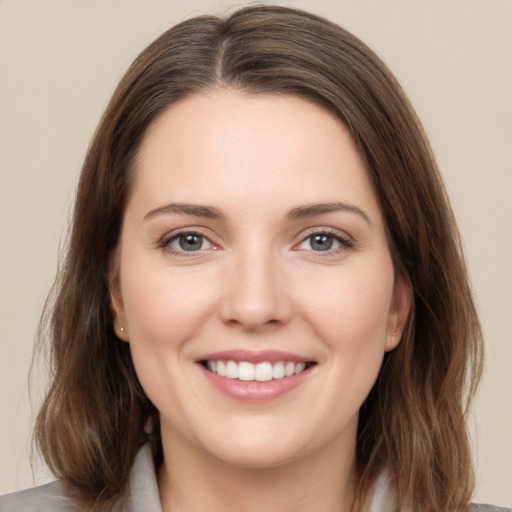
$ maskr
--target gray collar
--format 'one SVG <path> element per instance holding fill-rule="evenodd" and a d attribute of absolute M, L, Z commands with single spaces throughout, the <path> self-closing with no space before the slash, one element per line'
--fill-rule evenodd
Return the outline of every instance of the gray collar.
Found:
<path fill-rule="evenodd" d="M 142 447 L 137 455 L 130 474 L 130 488 L 129 502 L 123 512 L 162 512 L 156 476 L 150 445 L 147 444 Z M 393 493 L 391 491 L 390 479 L 387 473 L 383 473 L 377 480 L 370 496 L 368 512 L 390 512 L 396 510 L 396 504 Z"/>
<path fill-rule="evenodd" d="M 155 470 L 150 446 L 148 442 L 141 448 L 136 457 L 130 473 L 129 484 L 129 494 L 127 507 L 123 510 L 127 512 L 162 512 Z"/>

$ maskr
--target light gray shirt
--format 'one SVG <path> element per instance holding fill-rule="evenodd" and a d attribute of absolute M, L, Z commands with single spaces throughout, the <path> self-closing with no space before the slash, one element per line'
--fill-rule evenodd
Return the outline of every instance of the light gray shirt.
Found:
<path fill-rule="evenodd" d="M 0 512 L 78 512 L 79 508 L 68 489 L 62 482 L 58 481 L 0 497 Z M 145 445 L 141 449 L 136 458 L 130 474 L 129 488 L 127 498 L 124 503 L 116 508 L 114 512 L 162 512 L 159 495 L 155 470 L 149 445 Z M 388 477 L 384 473 L 377 481 L 371 494 L 368 512 L 398 512 Z M 512 509 L 496 507 L 488 505 L 473 505 L 470 512 L 512 512 Z"/>

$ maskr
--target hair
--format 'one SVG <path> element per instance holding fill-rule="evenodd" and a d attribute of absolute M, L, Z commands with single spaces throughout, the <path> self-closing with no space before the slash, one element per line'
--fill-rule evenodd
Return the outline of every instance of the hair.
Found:
<path fill-rule="evenodd" d="M 107 510 L 123 494 L 134 458 L 141 445 L 151 441 L 156 465 L 162 458 L 158 413 L 141 388 L 131 360 L 129 345 L 116 338 L 109 302 L 109 262 L 117 244 L 124 211 L 130 193 L 135 157 L 148 127 L 175 102 L 192 94 L 227 88 L 251 94 L 295 95 L 313 102 L 334 113 L 349 130 L 365 162 L 386 223 L 395 270 L 409 281 L 414 301 L 399 347 L 386 354 L 377 380 L 360 411 L 356 452 L 357 476 L 357 510 L 380 472 L 387 470 L 396 487 L 399 504 L 420 512 L 466 509 L 474 488 L 471 452 L 466 427 L 467 410 L 481 372 L 482 348 L 481 332 L 470 289 L 459 236 L 446 192 L 424 131 L 400 85 L 379 58 L 355 36 L 327 20 L 299 10 L 276 6 L 249 6 L 224 17 L 201 16 L 183 22 L 166 31 L 138 56 L 118 85 L 90 145 L 79 182 L 67 252 L 41 323 L 41 340 L 50 339 L 52 381 L 37 420 L 35 435 L 37 445 L 54 475 L 81 491 L 87 503 Z M 146 433 L 148 420 L 155 424 L 154 432 Z"/>

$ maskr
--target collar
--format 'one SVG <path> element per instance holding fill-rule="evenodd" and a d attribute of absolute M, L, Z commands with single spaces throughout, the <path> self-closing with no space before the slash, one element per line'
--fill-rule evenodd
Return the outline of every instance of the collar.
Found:
<path fill-rule="evenodd" d="M 395 493 L 392 491 L 393 487 L 391 483 L 391 478 L 387 472 L 383 472 L 377 479 L 370 494 L 368 512 L 381 512 L 385 511 L 387 512 L 398 511 L 396 501 Z"/>
<path fill-rule="evenodd" d="M 130 473 L 129 482 L 129 494 L 127 507 L 123 510 L 127 512 L 162 512 L 160 501 L 156 474 L 150 444 L 148 443 L 142 446 L 137 455 Z"/>
<path fill-rule="evenodd" d="M 162 512 L 160 501 L 156 475 L 150 446 L 148 442 L 139 450 L 130 473 L 129 486 L 129 496 L 126 512 Z M 380 512 L 384 511 L 389 512 L 396 510 L 396 504 L 394 495 L 391 491 L 392 488 L 390 476 L 385 472 L 378 477 L 370 494 L 368 512 Z"/>

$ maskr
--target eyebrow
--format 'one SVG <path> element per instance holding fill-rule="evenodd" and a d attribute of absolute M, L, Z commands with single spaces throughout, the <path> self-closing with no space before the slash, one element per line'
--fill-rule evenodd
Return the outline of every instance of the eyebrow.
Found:
<path fill-rule="evenodd" d="M 363 210 L 352 204 L 344 202 L 334 202 L 328 203 L 309 204 L 291 209 L 286 216 L 289 220 L 296 220 L 304 218 L 312 217 L 324 214 L 338 212 L 347 212 L 356 214 L 361 217 L 371 226 L 372 224 L 368 215 Z"/>
<path fill-rule="evenodd" d="M 368 216 L 363 210 L 352 204 L 344 202 L 334 202 L 330 203 L 317 203 L 305 205 L 293 208 L 287 213 L 286 218 L 290 220 L 296 220 L 318 216 L 323 214 L 339 212 L 347 212 L 354 213 L 360 216 L 371 226 L 372 224 Z M 199 205 L 184 203 L 169 203 L 169 204 L 150 210 L 144 217 L 144 221 L 152 218 L 158 215 L 174 213 L 213 219 L 222 219 L 226 216 L 219 210 L 210 206 Z"/>
<path fill-rule="evenodd" d="M 183 203 L 169 203 L 169 204 L 150 210 L 144 217 L 144 221 L 152 218 L 158 215 L 163 214 L 175 213 L 207 218 L 217 219 L 224 218 L 224 214 L 216 208 L 208 206 L 198 205 Z"/>

